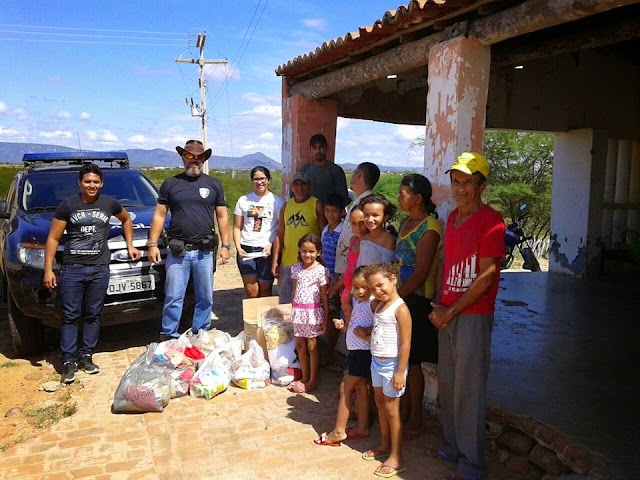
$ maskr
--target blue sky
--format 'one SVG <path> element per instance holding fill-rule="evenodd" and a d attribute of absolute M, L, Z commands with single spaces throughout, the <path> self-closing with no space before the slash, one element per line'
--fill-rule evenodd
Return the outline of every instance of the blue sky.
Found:
<path fill-rule="evenodd" d="M 379 0 L 353 1 L 262 0 L 210 1 L 147 0 L 123 1 L 3 0 L 0 12 L 0 56 L 4 63 L 0 77 L 0 142 L 33 142 L 78 147 L 78 136 L 82 148 L 96 150 L 141 148 L 170 150 L 190 138 L 200 138 L 200 117 L 192 117 L 184 97 L 192 97 L 199 104 L 198 66 L 173 62 L 177 58 L 197 58 L 196 34 L 207 31 L 205 58 L 213 59 L 227 58 L 229 65 L 207 67 L 208 143 L 217 155 L 238 156 L 259 151 L 280 162 L 281 153 L 281 79 L 274 74 L 278 66 L 360 26 L 370 25 L 399 3 Z M 336 158 L 337 163 L 372 161 L 383 165 L 422 166 L 422 151 L 409 148 L 412 141 L 424 132 L 424 128 L 339 119 Z"/>

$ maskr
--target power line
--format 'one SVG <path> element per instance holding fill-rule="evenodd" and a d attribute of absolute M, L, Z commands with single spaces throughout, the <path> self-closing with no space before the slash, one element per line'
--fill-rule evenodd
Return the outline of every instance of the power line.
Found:
<path fill-rule="evenodd" d="M 255 24 L 248 40 L 242 49 L 244 40 L 250 28 L 256 13 L 260 6 L 260 1 L 259 1 L 253 16 L 246 31 L 238 51 L 242 50 L 240 57 L 238 58 L 237 62 L 232 60 L 233 68 L 230 75 L 226 75 L 222 85 L 220 87 L 216 93 L 212 107 L 214 107 L 220 99 L 224 90 L 235 73 L 243 57 L 257 27 L 268 4 L 269 0 L 266 0 Z"/>
<path fill-rule="evenodd" d="M 89 31 L 107 32 L 128 33 L 160 34 L 171 35 L 175 35 L 184 36 L 184 33 L 168 32 L 145 31 L 131 30 L 100 29 L 84 28 L 51 26 L 35 25 L 2 24 L 0 24 L 0 27 L 6 27 L 33 28 L 37 28 L 59 30 L 66 30 Z"/>
<path fill-rule="evenodd" d="M 133 40 L 138 39 L 152 41 L 166 41 L 170 39 L 164 38 L 158 38 L 139 36 L 129 36 L 107 35 L 84 34 L 76 33 L 66 33 L 44 32 L 28 32 L 13 30 L 1 30 L 0 28 L 0 33 L 5 34 L 10 33 L 10 34 L 33 35 L 72 37 L 106 38 L 113 39 L 128 39 Z"/>
<path fill-rule="evenodd" d="M 63 40 L 32 39 L 26 38 L 22 39 L 14 38 L 4 38 L 0 37 L 0 40 L 13 41 L 25 42 L 25 41 L 45 43 L 69 43 L 74 44 L 97 45 L 113 45 L 117 46 L 119 45 L 142 46 L 171 47 L 184 47 L 184 44 L 169 44 L 149 43 L 127 42 L 91 42 L 85 41 Z"/>

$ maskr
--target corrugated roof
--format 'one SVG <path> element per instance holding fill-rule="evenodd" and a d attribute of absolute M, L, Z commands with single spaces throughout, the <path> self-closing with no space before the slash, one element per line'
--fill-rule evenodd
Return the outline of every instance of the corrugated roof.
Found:
<path fill-rule="evenodd" d="M 357 32 L 350 32 L 341 37 L 325 42 L 313 51 L 299 56 L 277 68 L 276 75 L 294 77 L 302 74 L 306 74 L 340 61 L 347 61 L 349 56 L 373 48 L 386 38 L 419 24 L 434 22 L 459 10 L 466 11 L 466 7 L 477 6 L 492 2 L 486 0 L 482 1 L 474 0 L 412 0 L 409 4 L 400 6 L 396 9 L 387 11 L 382 18 L 376 21 L 372 26 L 360 27 Z"/>

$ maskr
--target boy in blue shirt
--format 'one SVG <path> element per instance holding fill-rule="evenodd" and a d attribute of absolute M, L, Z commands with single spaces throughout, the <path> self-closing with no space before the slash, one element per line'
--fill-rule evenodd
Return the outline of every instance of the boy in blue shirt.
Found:
<path fill-rule="evenodd" d="M 324 213 L 327 223 L 321 233 L 322 251 L 322 257 L 331 275 L 331 284 L 335 283 L 335 265 L 337 244 L 342 230 L 345 211 L 345 206 L 341 197 L 335 194 L 330 194 L 324 206 Z M 332 357 L 339 336 L 339 332 L 334 326 L 332 320 L 328 324 L 325 334 L 329 350 L 330 359 Z M 341 312 L 340 291 L 329 298 L 329 319 L 340 318 Z M 335 370 L 342 371 L 341 365 L 334 364 L 329 367 Z"/>

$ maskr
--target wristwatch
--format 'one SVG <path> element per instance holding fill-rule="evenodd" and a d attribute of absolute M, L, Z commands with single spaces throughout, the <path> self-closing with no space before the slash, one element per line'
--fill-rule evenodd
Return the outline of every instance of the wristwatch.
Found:
<path fill-rule="evenodd" d="M 231 244 L 227 243 L 222 243 L 221 246 L 221 248 L 226 248 L 224 249 L 230 250 L 231 246 Z"/>

